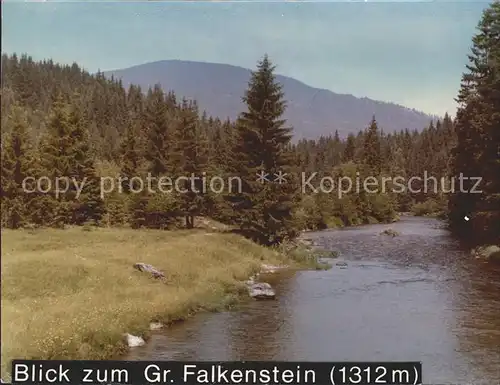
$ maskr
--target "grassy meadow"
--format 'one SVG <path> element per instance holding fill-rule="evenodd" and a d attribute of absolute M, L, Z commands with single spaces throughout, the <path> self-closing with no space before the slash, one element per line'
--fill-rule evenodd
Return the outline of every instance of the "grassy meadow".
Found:
<path fill-rule="evenodd" d="M 241 282 L 257 271 L 262 263 L 275 264 L 290 263 L 285 256 L 276 251 L 259 246 L 237 235 L 198 230 L 188 231 L 136 230 L 98 228 L 91 231 L 76 227 L 71 229 L 2 230 L 2 259 L 1 263 L 2 301 L 2 362 L 2 379 L 9 379 L 10 362 L 13 358 L 40 359 L 109 359 L 125 352 L 127 347 L 122 338 L 125 332 L 146 337 L 150 321 L 159 321 L 166 324 L 183 319 L 200 310 L 217 310 L 232 304 L 246 290 Z M 133 264 L 139 262 L 149 263 L 165 273 L 167 279 L 162 282 L 134 269 Z"/>

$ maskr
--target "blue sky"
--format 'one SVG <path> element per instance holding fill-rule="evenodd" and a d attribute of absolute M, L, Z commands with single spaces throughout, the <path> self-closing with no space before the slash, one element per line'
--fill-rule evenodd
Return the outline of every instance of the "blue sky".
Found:
<path fill-rule="evenodd" d="M 476 26 L 488 2 L 373 2 L 283 2 L 133 2 L 129 1 L 113 2 L 25 2 L 8 0 L 3 3 L 2 26 L 2 48 L 5 53 L 28 53 L 36 59 L 52 58 L 56 62 L 69 63 L 75 61 L 89 71 L 117 69 L 157 60 L 178 59 L 224 63 L 253 68 L 257 60 L 266 52 L 277 66 L 278 73 L 295 78 L 312 86 L 374 99 L 394 102 L 427 112 L 442 115 L 447 111 L 453 115 L 455 111 L 454 101 Z"/>

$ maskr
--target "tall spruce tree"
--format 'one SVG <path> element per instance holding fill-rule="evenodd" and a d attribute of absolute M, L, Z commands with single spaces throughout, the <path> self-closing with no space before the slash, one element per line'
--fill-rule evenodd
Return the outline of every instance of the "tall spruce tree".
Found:
<path fill-rule="evenodd" d="M 89 135 L 86 122 L 76 104 L 72 109 L 69 116 L 69 120 L 72 130 L 71 136 L 73 140 L 72 175 L 75 181 L 82 183 L 82 188 L 80 196 L 74 196 L 73 215 L 72 222 L 77 225 L 81 225 L 88 222 L 98 225 L 105 211 L 104 203 L 101 197 L 100 182 L 95 167 L 95 151 L 90 145 Z M 78 98 L 74 101 L 78 104 Z"/>
<path fill-rule="evenodd" d="M 51 183 L 55 182 L 57 178 L 65 178 L 62 191 L 57 191 L 54 184 L 44 199 L 44 204 L 49 210 L 47 218 L 51 225 L 59 227 L 65 224 L 75 224 L 80 225 L 86 222 L 98 223 L 104 212 L 104 205 L 100 195 L 100 185 L 94 165 L 94 155 L 90 145 L 85 121 L 77 106 L 63 102 L 60 97 L 54 104 L 52 113 L 47 124 L 48 131 L 43 141 L 42 148 L 42 163 L 44 175 L 50 179 Z"/>
<path fill-rule="evenodd" d="M 73 130 L 70 119 L 70 108 L 60 94 L 52 106 L 52 110 L 48 118 L 46 135 L 42 140 L 42 164 L 44 176 L 53 184 L 57 178 L 67 178 L 69 181 L 73 176 L 73 140 L 72 136 Z M 53 190 L 54 186 L 47 185 L 43 188 L 48 190 L 44 198 L 43 204 L 46 209 L 46 219 L 49 225 L 57 227 L 61 227 L 72 222 L 72 204 L 75 197 L 75 191 L 60 193 Z"/>
<path fill-rule="evenodd" d="M 146 102 L 145 115 L 147 135 L 147 142 L 145 156 L 149 163 L 148 170 L 154 178 L 162 175 L 169 171 L 169 154 L 173 146 L 173 132 L 169 126 L 167 116 L 168 107 L 166 103 L 164 93 L 160 86 L 156 85 L 153 90 L 149 90 Z"/>
<path fill-rule="evenodd" d="M 257 64 L 257 70 L 253 72 L 243 100 L 247 107 L 247 111 L 241 113 L 237 123 L 237 134 L 236 145 L 233 152 L 236 159 L 235 168 L 242 181 L 242 192 L 235 197 L 234 206 L 241 229 L 247 231 L 259 241 L 267 245 L 279 243 L 286 238 L 295 236 L 295 230 L 292 219 L 292 211 L 294 207 L 296 185 L 292 180 L 293 157 L 288 148 L 290 142 L 292 128 L 286 127 L 283 115 L 286 108 L 282 86 L 275 81 L 274 68 L 267 55 Z M 263 179 L 257 180 L 257 175 L 262 175 Z M 282 175 L 286 179 L 278 179 Z"/>
<path fill-rule="evenodd" d="M 484 12 L 478 27 L 478 32 L 472 39 L 473 43 L 466 72 L 463 76 L 461 87 L 457 100 L 459 104 L 455 127 L 458 142 L 453 154 L 453 173 L 457 178 L 461 174 L 467 177 L 483 177 L 483 182 L 481 186 L 482 194 L 472 193 L 475 181 L 470 179 L 465 181 L 461 190 L 456 185 L 455 192 L 449 200 L 449 220 L 451 229 L 463 238 L 474 243 L 479 242 L 498 241 L 500 236 L 500 158 L 498 154 L 500 147 L 500 2 L 496 1 Z M 464 220 L 465 215 L 469 217 L 469 221 Z"/>
<path fill-rule="evenodd" d="M 207 193 L 204 189 L 202 178 L 206 172 L 207 160 L 207 141 L 200 124 L 198 126 L 198 115 L 197 106 L 189 105 L 185 99 L 182 102 L 181 119 L 181 123 L 179 127 L 179 142 L 182 153 L 182 169 L 183 177 L 191 179 L 184 181 L 181 193 L 181 209 L 185 217 L 185 223 L 187 228 L 194 228 L 194 217 L 200 214 L 203 210 L 204 197 Z"/>

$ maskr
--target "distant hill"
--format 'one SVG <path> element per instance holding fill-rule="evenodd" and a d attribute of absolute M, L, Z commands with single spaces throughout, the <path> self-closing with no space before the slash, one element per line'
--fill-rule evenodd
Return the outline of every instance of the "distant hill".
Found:
<path fill-rule="evenodd" d="M 342 137 L 351 132 L 355 133 L 366 127 L 374 114 L 381 127 L 386 133 L 406 128 L 421 130 L 434 117 L 399 105 L 363 98 L 358 98 L 351 95 L 339 94 L 323 89 L 314 88 L 292 78 L 278 75 L 277 80 L 283 84 L 288 107 L 285 116 L 289 125 L 293 126 L 295 138 L 312 138 L 333 133 L 337 129 Z M 124 86 L 135 83 L 146 89 L 158 83 L 162 85 L 165 91 L 174 90 L 179 97 L 196 99 L 201 109 L 213 116 L 235 119 L 244 108 L 241 98 L 246 88 L 251 73 L 249 69 L 225 64 L 172 60 L 165 60 L 131 67 L 119 70 L 105 72 L 105 76 L 112 76 L 122 79 Z"/>

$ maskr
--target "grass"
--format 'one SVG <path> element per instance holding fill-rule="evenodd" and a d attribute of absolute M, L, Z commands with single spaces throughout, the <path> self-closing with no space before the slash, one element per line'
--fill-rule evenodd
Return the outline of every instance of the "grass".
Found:
<path fill-rule="evenodd" d="M 331 268 L 331 264 L 330 264 L 321 260 L 323 259 L 332 258 L 336 258 L 339 254 L 335 251 L 330 251 L 324 250 L 314 247 L 307 246 L 299 242 L 285 242 L 274 248 L 279 254 L 287 256 L 289 260 L 301 266 L 306 266 L 318 270 L 327 270 Z"/>
<path fill-rule="evenodd" d="M 106 359 L 117 357 L 127 349 L 122 337 L 125 332 L 146 337 L 150 321 L 159 321 L 166 324 L 186 318 L 200 310 L 218 310 L 233 303 L 246 290 L 241 282 L 260 269 L 261 263 L 294 265 L 299 263 L 296 258 L 287 257 L 275 250 L 264 248 L 234 234 L 210 233 L 203 231 L 178 231 L 111 229 L 90 229 L 86 227 L 61 230 L 51 229 L 29 230 L 2 230 L 2 270 L 1 375 L 4 380 L 9 379 L 10 361 L 15 358 L 36 359 Z M 166 274 L 166 282 L 156 280 L 134 269 L 132 265 L 138 261 L 151 264 Z"/>

